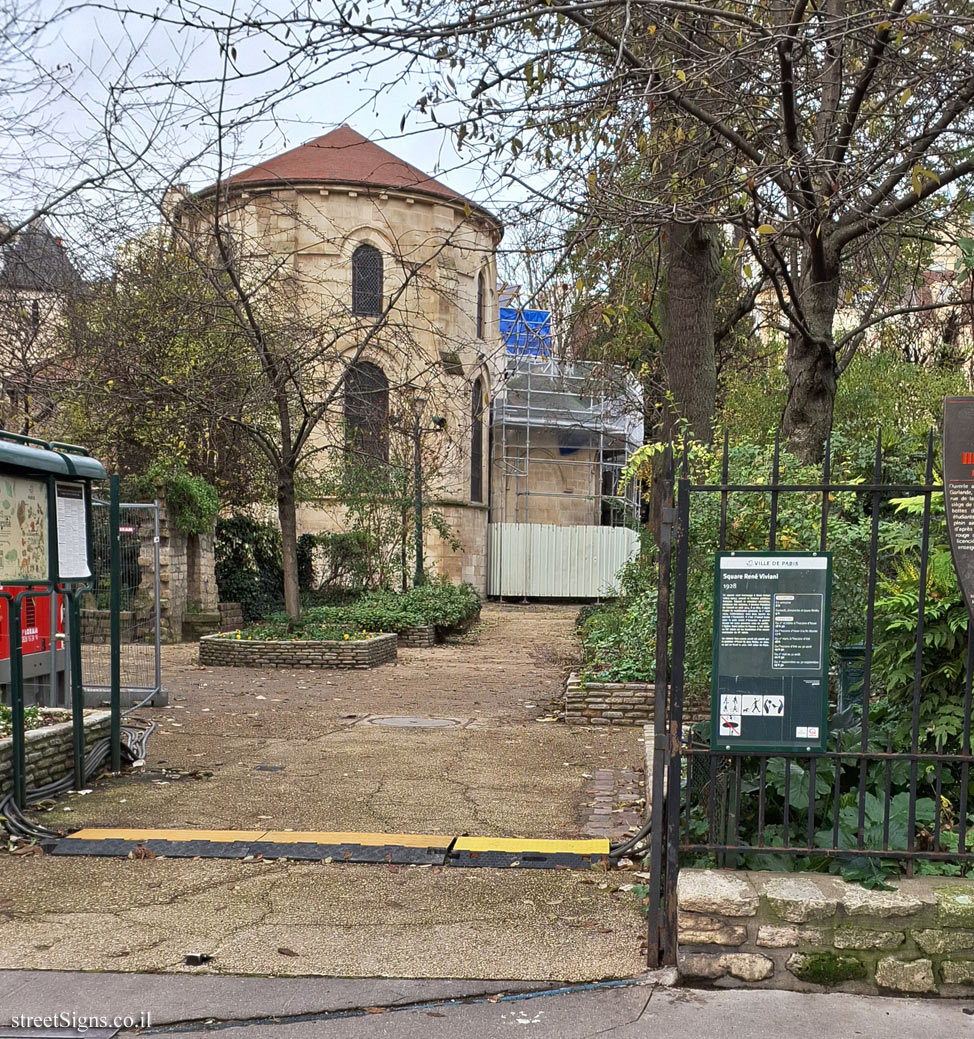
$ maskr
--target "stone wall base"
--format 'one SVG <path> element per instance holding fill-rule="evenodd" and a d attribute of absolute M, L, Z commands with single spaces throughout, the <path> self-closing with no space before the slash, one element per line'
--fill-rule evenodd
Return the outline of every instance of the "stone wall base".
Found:
<path fill-rule="evenodd" d="M 71 720 L 42 728 L 28 731 L 25 735 L 27 788 L 36 788 L 61 778 L 73 769 L 73 726 Z M 86 746 L 87 750 L 97 741 L 108 736 L 110 731 L 110 713 L 106 711 L 87 711 L 84 719 Z M 13 787 L 12 750 L 12 737 L 0 739 L 0 796 L 6 795 Z"/>
<path fill-rule="evenodd" d="M 154 630 L 154 606 L 146 605 L 119 612 L 121 642 L 126 644 L 143 642 L 150 639 Z M 91 644 L 106 644 L 110 642 L 111 628 L 111 614 L 109 610 L 81 609 L 81 642 Z"/>
<path fill-rule="evenodd" d="M 219 612 L 198 612 L 192 613 L 188 612 L 183 616 L 182 627 L 182 635 L 183 641 L 195 641 L 208 634 L 216 633 L 222 630 L 221 625 L 221 618 Z"/>
<path fill-rule="evenodd" d="M 757 987 L 811 992 L 827 990 L 870 994 L 885 993 L 971 997 L 974 993 L 974 880 L 943 877 L 921 877 L 896 882 L 894 891 L 872 890 L 823 874 L 682 869 L 678 881 L 679 925 L 679 971 L 687 980 L 705 980 L 721 987 Z"/>
<path fill-rule="evenodd" d="M 240 603 L 229 602 L 218 604 L 218 609 L 220 620 L 220 625 L 219 630 L 224 632 L 229 631 L 235 631 L 243 628 L 245 624 L 242 606 Z"/>
<path fill-rule="evenodd" d="M 406 629 L 398 633 L 398 643 L 400 647 L 409 648 L 428 648 L 434 646 L 436 639 L 436 628 L 432 625 L 423 625 Z"/>
<path fill-rule="evenodd" d="M 653 722 L 654 715 L 655 686 L 651 683 L 618 683 L 596 682 L 583 679 L 578 673 L 572 672 L 567 679 L 565 697 L 565 721 L 574 724 L 609 725 L 641 725 Z M 688 723 L 704 719 L 705 713 L 687 707 L 684 713 L 684 721 Z"/>

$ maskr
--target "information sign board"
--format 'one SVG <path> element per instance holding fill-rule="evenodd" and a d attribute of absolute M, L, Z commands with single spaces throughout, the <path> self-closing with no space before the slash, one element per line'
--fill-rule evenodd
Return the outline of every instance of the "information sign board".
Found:
<path fill-rule="evenodd" d="M 80 483 L 57 481 L 55 487 L 58 558 L 58 577 L 63 580 L 83 579 L 91 576 L 88 560 L 87 516 L 84 485 Z"/>
<path fill-rule="evenodd" d="M 948 397 L 944 399 L 943 456 L 945 506 L 950 547 L 959 584 L 970 614 L 974 598 L 974 397 Z"/>
<path fill-rule="evenodd" d="M 716 556 L 711 721 L 711 744 L 714 749 L 751 750 L 825 750 L 827 734 L 831 560 L 829 553 L 782 552 L 778 553 L 720 553 Z"/>
<path fill-rule="evenodd" d="M 37 581 L 47 581 L 50 575 L 49 544 L 48 485 L 46 480 L 6 474 L 0 475 L 0 584 L 14 584 Z"/>

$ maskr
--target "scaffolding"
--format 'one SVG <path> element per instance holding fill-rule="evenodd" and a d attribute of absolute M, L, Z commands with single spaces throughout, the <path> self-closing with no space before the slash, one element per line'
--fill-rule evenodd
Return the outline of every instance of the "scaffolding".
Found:
<path fill-rule="evenodd" d="M 640 387 L 630 373 L 619 366 L 588 362 L 569 362 L 548 356 L 511 352 L 506 359 L 506 369 L 492 399 L 490 522 L 498 524 L 549 524 L 557 526 L 633 526 L 639 515 L 639 490 L 634 480 L 620 495 L 619 481 L 628 457 L 643 443 L 643 410 Z"/>

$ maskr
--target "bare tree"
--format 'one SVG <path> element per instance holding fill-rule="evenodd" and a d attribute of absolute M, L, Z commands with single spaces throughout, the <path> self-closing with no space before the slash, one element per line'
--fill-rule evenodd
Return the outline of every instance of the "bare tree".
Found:
<path fill-rule="evenodd" d="M 836 380 L 858 340 L 836 341 L 834 325 L 852 258 L 865 252 L 887 256 L 917 218 L 926 221 L 931 203 L 944 213 L 965 200 L 964 184 L 974 167 L 969 151 L 974 80 L 970 14 L 955 0 L 936 0 L 915 11 L 899 0 L 878 7 L 855 0 L 833 0 L 823 6 L 805 2 L 690 5 L 674 0 L 602 0 L 598 3 L 406 5 L 406 10 L 370 9 L 366 17 L 349 3 L 331 20 L 288 15 L 307 31 L 302 52 L 366 51 L 404 53 L 441 70 L 418 104 L 426 114 L 461 112 L 439 121 L 455 125 L 458 143 L 506 160 L 502 172 L 542 202 L 584 216 L 592 189 L 610 183 L 620 158 L 639 154 L 651 175 L 635 198 L 622 187 L 617 205 L 631 203 L 641 222 L 686 225 L 685 241 L 671 244 L 689 262 L 706 264 L 704 244 L 703 225 L 733 225 L 772 288 L 787 329 L 788 399 L 781 419 L 793 447 L 803 458 L 817 458 L 830 428 Z M 881 295 L 871 309 L 871 323 L 904 310 Z"/>

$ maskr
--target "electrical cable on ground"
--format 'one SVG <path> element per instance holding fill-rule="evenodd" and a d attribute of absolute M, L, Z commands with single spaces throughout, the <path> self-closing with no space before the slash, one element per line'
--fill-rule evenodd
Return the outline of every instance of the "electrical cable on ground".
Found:
<path fill-rule="evenodd" d="M 652 818 L 650 816 L 636 834 L 629 838 L 625 841 L 618 844 L 611 845 L 609 851 L 609 859 L 616 859 L 630 854 L 650 835 L 652 828 Z"/>
<path fill-rule="evenodd" d="M 0 822 L 11 836 L 29 840 L 50 840 L 60 838 L 60 833 L 35 823 L 23 814 L 12 791 L 0 800 Z M 122 756 L 129 763 L 144 761 L 147 739 L 156 726 L 155 722 L 151 722 L 145 727 L 123 726 L 121 730 L 122 740 L 121 744 Z M 74 786 L 74 775 L 73 770 L 60 779 L 27 791 L 27 804 L 33 804 L 70 791 Z M 86 782 L 101 770 L 110 753 L 110 739 L 106 738 L 95 743 L 85 756 L 84 773 Z"/>

